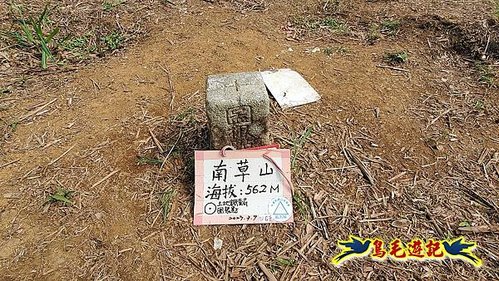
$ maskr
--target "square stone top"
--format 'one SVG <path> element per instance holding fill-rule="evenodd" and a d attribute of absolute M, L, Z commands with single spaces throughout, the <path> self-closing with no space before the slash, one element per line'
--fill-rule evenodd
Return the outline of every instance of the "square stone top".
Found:
<path fill-rule="evenodd" d="M 218 102 L 235 104 L 239 104 L 243 101 L 243 103 L 251 103 L 255 101 L 267 101 L 269 100 L 266 88 L 260 72 L 248 72 L 244 73 L 239 73 L 215 75 L 208 76 L 207 83 L 207 103 L 215 102 L 218 103 Z"/>

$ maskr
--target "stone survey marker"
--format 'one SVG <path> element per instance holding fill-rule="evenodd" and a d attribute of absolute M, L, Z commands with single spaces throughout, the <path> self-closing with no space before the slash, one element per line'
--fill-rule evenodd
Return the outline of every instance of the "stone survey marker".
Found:
<path fill-rule="evenodd" d="M 269 99 L 266 88 L 261 75 L 259 72 L 249 72 L 247 73 L 241 73 L 217 75 L 209 76 L 207 80 L 207 90 L 206 107 L 210 130 L 211 145 L 215 149 L 220 149 L 227 145 L 231 145 L 239 149 L 269 144 L 268 122 L 269 108 Z"/>

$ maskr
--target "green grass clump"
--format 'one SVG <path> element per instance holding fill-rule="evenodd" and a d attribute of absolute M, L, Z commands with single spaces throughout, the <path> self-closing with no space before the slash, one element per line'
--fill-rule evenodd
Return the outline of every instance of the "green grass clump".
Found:
<path fill-rule="evenodd" d="M 116 7 L 124 3 L 126 1 L 122 0 L 117 0 L 109 1 L 111 0 L 107 0 L 102 3 L 103 9 L 104 11 L 108 12 L 112 10 Z"/>
<path fill-rule="evenodd" d="M 187 120 L 189 124 L 193 124 L 191 123 L 195 122 L 195 109 L 191 107 L 188 107 L 188 108 L 176 115 L 173 119 L 175 121 L 185 121 Z"/>
<path fill-rule="evenodd" d="M 480 75 L 479 81 L 488 85 L 494 85 L 494 75 L 488 72 L 485 72 Z"/>
<path fill-rule="evenodd" d="M 19 124 L 19 122 L 18 121 L 14 121 L 12 122 L 11 122 L 8 126 L 11 132 L 15 132 L 16 131 Z"/>
<path fill-rule="evenodd" d="M 489 86 L 494 86 L 496 83 L 496 75 L 491 67 L 485 64 L 481 63 L 477 63 L 476 66 L 477 69 L 479 74 L 479 82 L 483 83 Z"/>
<path fill-rule="evenodd" d="M 291 19 L 291 25 L 307 31 L 317 31 L 321 29 L 326 29 L 334 33 L 338 33 L 342 34 L 344 33 L 348 33 L 349 29 L 346 23 L 343 22 L 332 17 L 328 17 L 321 19 L 314 18 L 308 17 L 295 17 Z"/>
<path fill-rule="evenodd" d="M 323 49 L 323 51 L 327 56 L 331 56 L 336 53 L 342 55 L 346 54 L 350 51 L 345 47 L 340 46 L 338 47 L 327 47 Z"/>
<path fill-rule="evenodd" d="M 399 52 L 395 52 L 387 53 L 385 56 L 385 61 L 395 64 L 404 63 L 408 61 L 409 56 L 407 52 L 405 51 L 397 51 Z"/>
<path fill-rule="evenodd" d="M 395 35 L 398 31 L 400 28 L 400 21 L 396 20 L 386 20 L 382 22 L 381 27 L 381 32 L 386 33 L 390 35 Z"/>
<path fill-rule="evenodd" d="M 320 26 L 317 21 L 317 20 L 312 19 L 312 18 L 300 16 L 296 16 L 292 18 L 291 17 L 290 23 L 291 25 L 302 29 L 309 30 L 315 30 L 319 28 Z"/>
<path fill-rule="evenodd" d="M 115 50 L 121 47 L 121 46 L 124 42 L 124 38 L 122 34 L 116 31 L 113 31 L 113 32 L 101 38 L 101 40 L 107 48 L 109 50 Z"/>
<path fill-rule="evenodd" d="M 51 26 L 51 22 L 48 17 L 48 5 L 46 5 L 42 13 L 36 18 L 31 16 L 27 18 L 24 17 L 24 12 L 21 6 L 12 5 L 11 8 L 18 17 L 16 20 L 17 26 L 17 30 L 12 32 L 6 33 L 7 37 L 14 40 L 18 46 L 28 49 L 35 49 L 41 55 L 41 67 L 45 70 L 48 66 L 48 60 L 54 58 L 51 49 L 55 42 L 53 39 L 59 32 L 59 28 Z M 50 30 L 47 32 L 43 31 L 46 29 Z"/>
<path fill-rule="evenodd" d="M 140 156 L 139 158 L 138 156 L 137 163 L 140 164 L 158 165 L 160 165 L 164 162 L 162 160 L 155 158 L 148 157 L 146 156 Z"/>
<path fill-rule="evenodd" d="M 4 95 L 9 93 L 12 91 L 8 88 L 0 88 L 0 95 Z"/>
<path fill-rule="evenodd" d="M 70 200 L 71 194 L 74 192 L 63 189 L 58 189 L 57 191 L 50 195 L 49 196 L 47 200 L 47 203 L 53 203 L 60 202 L 64 204 L 62 205 L 71 205 L 74 203 Z"/>
<path fill-rule="evenodd" d="M 329 47 L 325 47 L 327 48 L 324 48 L 323 52 L 328 56 L 329 56 L 333 55 L 334 51 L 333 48 Z"/>
<path fill-rule="evenodd" d="M 64 50 L 73 51 L 79 50 L 83 50 L 87 48 L 89 43 L 87 38 L 86 36 L 82 36 L 80 37 L 76 37 L 68 38 L 64 40 L 60 43 L 60 45 Z"/>
<path fill-rule="evenodd" d="M 305 201 L 305 199 L 303 195 L 298 191 L 295 191 L 293 195 L 293 200 L 295 208 L 298 212 L 304 221 L 308 219 L 308 209 L 309 207 Z"/>
<path fill-rule="evenodd" d="M 62 50 L 66 51 L 71 54 L 70 58 L 74 56 L 79 59 L 85 59 L 89 57 L 91 53 L 95 53 L 97 49 L 96 45 L 91 43 L 91 34 L 87 34 L 82 36 L 74 36 L 65 38 L 59 42 L 59 46 Z"/>
<path fill-rule="evenodd" d="M 321 25 L 326 27 L 332 31 L 338 33 L 344 33 L 348 32 L 348 26 L 344 23 L 336 19 L 329 17 L 326 18 L 321 21 Z"/>
<path fill-rule="evenodd" d="M 381 33 L 380 35 L 379 26 L 376 24 L 371 24 L 369 27 L 367 37 L 367 39 L 369 43 L 373 43 L 377 41 L 377 40 L 381 38 Z"/>
<path fill-rule="evenodd" d="M 276 258 L 276 263 L 277 261 L 278 265 L 283 266 L 294 266 L 296 262 L 295 260 L 287 258 L 278 258 L 280 257 Z"/>
<path fill-rule="evenodd" d="M 163 220 L 165 220 L 167 219 L 172 207 L 172 201 L 176 193 L 174 189 L 168 188 L 163 193 L 160 199 L 161 209 Z"/>
<path fill-rule="evenodd" d="M 479 110 L 483 110 L 485 106 L 484 107 L 484 102 L 481 100 L 477 100 L 476 102 L 475 100 L 474 107 L 473 105 L 474 109 Z"/>
<path fill-rule="evenodd" d="M 341 46 L 337 48 L 337 52 L 340 54 L 345 54 L 349 53 L 349 49 L 345 47 Z"/>
<path fill-rule="evenodd" d="M 291 165 L 293 170 L 295 168 L 296 160 L 301 148 L 302 148 L 306 141 L 308 140 L 312 133 L 312 129 L 311 127 L 307 127 L 303 134 L 297 139 L 296 138 L 293 142 L 292 155 Z"/>

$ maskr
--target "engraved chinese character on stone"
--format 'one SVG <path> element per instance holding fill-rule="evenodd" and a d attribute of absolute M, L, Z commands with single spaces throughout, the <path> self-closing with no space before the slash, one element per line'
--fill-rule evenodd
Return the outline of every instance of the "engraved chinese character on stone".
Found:
<path fill-rule="evenodd" d="M 241 73 L 209 76 L 207 80 L 207 91 L 206 106 L 210 130 L 211 145 L 215 149 L 219 149 L 227 145 L 231 145 L 238 149 L 267 144 L 269 143 L 268 121 L 269 109 L 269 99 L 265 85 L 259 72 L 252 72 L 248 73 Z"/>

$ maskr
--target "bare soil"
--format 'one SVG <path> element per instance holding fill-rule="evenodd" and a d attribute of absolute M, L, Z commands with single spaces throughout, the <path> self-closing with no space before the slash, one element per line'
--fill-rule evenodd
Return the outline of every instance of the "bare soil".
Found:
<path fill-rule="evenodd" d="M 258 263 L 263 263 L 278 280 L 499 280 L 498 184 L 499 180 L 498 33 L 497 2 L 484 0 L 446 1 L 185 1 L 128 1 L 106 14 L 96 16 L 102 4 L 89 0 L 81 14 L 76 1 L 67 1 L 83 24 L 77 28 L 69 21 L 57 21 L 66 34 L 79 34 L 82 29 L 97 30 L 103 20 L 111 31 L 115 23 L 123 27 L 124 49 L 91 52 L 84 60 L 59 50 L 56 56 L 66 64 L 51 64 L 47 70 L 39 70 L 37 52 L 7 44 L 0 49 L 0 89 L 7 89 L 0 97 L 0 118 L 3 132 L 0 153 L 0 280 L 268 280 Z M 225 226 L 193 227 L 192 164 L 193 149 L 208 149 L 206 118 L 204 112 L 205 79 L 209 74 L 263 70 L 288 67 L 300 72 L 323 97 L 319 102 L 283 112 L 273 100 L 270 131 L 275 142 L 297 154 L 297 168 L 292 175 L 295 188 L 295 224 L 288 225 Z M 407 241 L 415 237 L 444 239 L 461 235 L 478 242 L 477 255 L 485 261 L 479 269 L 461 261 L 429 262 L 375 262 L 368 259 L 353 260 L 338 269 L 328 262 L 339 250 L 336 243 L 351 234 L 363 237 L 400 238 Z M 61 188 L 72 192 L 73 206 L 47 202 L 48 197 Z M 169 216 L 163 219 L 160 200 L 165 189 L 175 191 Z M 376 181 L 371 186 L 346 151 L 358 156 Z M 6 1 L 0 3 L 2 29 L 13 28 Z M 405 64 L 386 61 L 386 53 L 404 51 L 409 55 Z M 381 29 L 385 20 L 399 21 L 401 26 L 393 32 Z M 296 141 L 308 128 L 313 134 L 297 149 Z M 224 240 L 222 250 L 213 250 L 213 238 Z M 343 27 L 324 26 L 326 19 L 336 19 Z M 145 159 L 159 159 L 164 165 L 138 163 Z M 293 260 L 290 264 L 279 263 L 280 259 Z"/>

